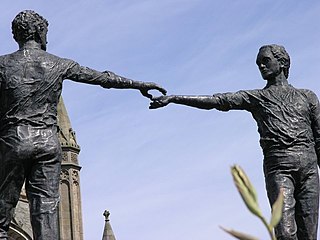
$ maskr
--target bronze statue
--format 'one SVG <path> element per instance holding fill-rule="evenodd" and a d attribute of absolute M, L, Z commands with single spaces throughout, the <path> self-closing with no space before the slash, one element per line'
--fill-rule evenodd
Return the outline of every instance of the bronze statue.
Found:
<path fill-rule="evenodd" d="M 140 82 L 119 76 L 109 71 L 101 72 L 81 66 L 74 61 L 58 57 L 46 52 L 48 21 L 33 11 L 28 10 L 19 13 L 12 22 L 12 34 L 19 46 L 19 50 L 8 55 L 0 56 L 0 167 L 0 239 L 7 239 L 7 234 L 14 210 L 19 198 L 20 193 L 24 180 L 30 207 L 31 221 L 35 240 L 53 240 L 59 237 L 57 223 L 57 208 L 59 197 L 58 193 L 61 155 L 61 150 L 57 134 L 57 106 L 61 92 L 63 80 L 68 79 L 78 82 L 102 86 L 104 88 L 139 89 L 143 96 L 150 98 L 149 90 L 155 89 L 165 94 L 166 90 L 154 83 Z"/>
<path fill-rule="evenodd" d="M 217 109 L 223 111 L 236 110 L 245 110 L 251 113 L 257 124 L 260 137 L 260 143 L 264 156 L 264 170 L 267 193 L 271 206 L 275 201 L 281 187 L 284 191 L 284 200 L 283 217 L 275 231 L 278 240 L 284 239 L 289 240 L 313 240 L 317 238 L 319 196 L 319 181 L 317 164 L 320 160 L 320 110 L 318 98 L 311 90 L 297 89 L 290 85 L 287 80 L 290 66 L 290 58 L 284 47 L 276 45 L 268 45 L 260 48 L 256 61 L 262 76 L 267 82 L 266 86 L 262 89 L 256 90 L 240 91 L 233 93 L 214 94 L 213 96 L 163 96 L 153 99 L 150 105 L 151 109 L 163 107 L 170 103 L 180 104 L 203 109 Z"/>

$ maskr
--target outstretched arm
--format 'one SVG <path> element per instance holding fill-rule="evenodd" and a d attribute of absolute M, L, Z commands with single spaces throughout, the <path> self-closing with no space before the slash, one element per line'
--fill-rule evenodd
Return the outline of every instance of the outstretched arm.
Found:
<path fill-rule="evenodd" d="M 119 76 L 112 72 L 108 71 L 104 71 L 103 73 L 107 75 L 109 80 L 105 82 L 103 87 L 108 88 L 128 89 L 136 89 L 140 90 L 141 94 L 146 97 L 147 97 L 152 100 L 153 96 L 147 92 L 150 90 L 157 90 L 163 94 L 164 95 L 166 94 L 166 90 L 157 84 L 152 82 L 146 82 L 136 81 L 123 77 Z"/>
<path fill-rule="evenodd" d="M 152 109 L 160 108 L 165 106 L 171 103 L 179 104 L 208 110 L 211 109 L 216 108 L 218 103 L 217 97 L 213 96 L 205 96 L 207 95 L 200 96 L 172 95 L 168 96 L 163 96 L 151 99 L 153 100 L 150 104 L 149 108 Z"/>
<path fill-rule="evenodd" d="M 255 99 L 259 98 L 259 93 L 255 89 L 250 91 L 240 91 L 233 93 L 220 93 L 212 95 L 204 95 L 196 96 L 180 95 L 162 96 L 155 98 L 153 98 L 150 104 L 149 108 L 154 109 L 166 106 L 170 103 L 180 104 L 197 108 L 210 110 L 211 109 L 216 109 L 222 111 L 228 111 L 234 109 L 251 111 L 252 106 L 254 106 L 254 101 L 252 102 L 251 98 Z"/>
<path fill-rule="evenodd" d="M 152 82 L 147 82 L 135 81 L 115 74 L 115 73 L 108 71 L 101 72 L 85 67 L 80 66 L 76 64 L 71 68 L 70 68 L 67 74 L 67 78 L 74 81 L 79 82 L 96 85 L 100 85 L 104 88 L 129 89 L 135 89 L 140 90 L 141 94 L 146 97 L 152 99 L 152 95 L 147 92 L 150 90 L 157 90 L 164 95 L 166 94 L 166 90 L 157 84 Z"/>

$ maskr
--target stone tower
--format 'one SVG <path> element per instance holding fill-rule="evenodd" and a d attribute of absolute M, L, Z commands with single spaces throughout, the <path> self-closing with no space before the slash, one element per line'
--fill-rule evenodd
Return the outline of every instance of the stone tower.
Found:
<path fill-rule="evenodd" d="M 62 97 L 58 106 L 58 124 L 60 129 L 59 134 L 60 143 L 62 148 L 62 162 L 60 178 L 60 195 L 59 216 L 60 238 L 62 240 L 83 240 L 83 232 L 82 219 L 81 202 L 80 185 L 79 172 L 81 168 L 79 165 L 78 156 L 80 148 L 76 141 L 75 132 L 73 131 Z"/>
<path fill-rule="evenodd" d="M 81 204 L 80 185 L 79 172 L 81 168 L 78 161 L 78 156 L 80 149 L 75 137 L 75 133 L 72 128 L 65 106 L 61 97 L 58 107 L 58 124 L 60 129 L 59 136 L 62 149 L 62 167 L 60 177 L 60 196 L 61 198 L 59 206 L 59 220 L 60 240 L 83 240 L 83 232 L 82 217 Z M 33 240 L 32 231 L 30 222 L 28 201 L 27 200 L 24 188 L 23 187 L 19 202 L 16 208 L 14 217 L 11 224 L 9 232 L 8 232 L 10 240 Z"/>

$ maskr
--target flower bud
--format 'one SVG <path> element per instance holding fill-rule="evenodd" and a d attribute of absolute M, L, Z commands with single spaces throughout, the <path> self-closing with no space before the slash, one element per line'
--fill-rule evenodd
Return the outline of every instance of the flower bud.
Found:
<path fill-rule="evenodd" d="M 236 165 L 235 165 L 231 167 L 231 171 L 233 178 L 235 184 L 240 194 L 248 209 L 255 215 L 260 218 L 263 218 L 261 211 L 258 205 L 257 196 L 256 192 L 248 177 L 247 176 L 240 166 Z"/>

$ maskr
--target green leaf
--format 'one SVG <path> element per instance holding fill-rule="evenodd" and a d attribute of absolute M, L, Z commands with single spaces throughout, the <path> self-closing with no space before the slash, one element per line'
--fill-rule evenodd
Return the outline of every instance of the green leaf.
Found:
<path fill-rule="evenodd" d="M 259 240 L 258 238 L 251 236 L 247 234 L 243 233 L 230 229 L 226 229 L 222 227 L 220 227 L 220 228 L 234 237 L 241 240 Z"/>
<path fill-rule="evenodd" d="M 282 216 L 283 204 L 284 198 L 283 191 L 281 188 L 277 199 L 273 205 L 272 208 L 272 215 L 270 223 L 270 227 L 273 228 L 280 222 Z"/>

